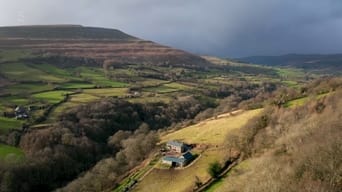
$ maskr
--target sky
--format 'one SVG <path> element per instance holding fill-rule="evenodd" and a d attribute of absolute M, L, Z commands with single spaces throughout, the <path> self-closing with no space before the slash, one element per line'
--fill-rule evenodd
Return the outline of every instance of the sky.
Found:
<path fill-rule="evenodd" d="M 292 53 L 306 54 L 311 53 L 342 53 L 342 0 L 0 0 L 0 26 L 28 25 L 39 24 L 80 24 L 86 26 L 92 26 L 119 29 L 131 35 L 192 52 L 197 54 L 214 55 L 224 57 L 239 57 L 255 55 L 278 55 Z"/>

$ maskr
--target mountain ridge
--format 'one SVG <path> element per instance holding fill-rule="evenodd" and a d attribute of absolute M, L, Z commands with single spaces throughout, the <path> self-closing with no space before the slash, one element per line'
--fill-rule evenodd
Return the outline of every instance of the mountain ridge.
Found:
<path fill-rule="evenodd" d="M 254 56 L 238 58 L 236 59 L 240 61 L 270 66 L 290 67 L 294 67 L 299 68 L 311 70 L 323 70 L 331 72 L 337 72 L 342 70 L 342 54 L 337 54 L 339 53 L 333 54 L 295 54 L 291 53 L 293 54 L 288 54 L 276 56 Z"/>
<path fill-rule="evenodd" d="M 191 53 L 159 44 L 151 41 L 143 40 L 125 33 L 120 30 L 94 27 L 85 27 L 78 25 L 40 25 L 38 26 L 26 26 L 0 27 L 0 49 L 18 48 L 31 50 L 46 55 L 59 56 L 75 58 L 83 58 L 92 59 L 98 61 L 98 65 L 101 65 L 105 62 L 117 65 L 138 63 L 147 64 L 158 66 L 162 65 L 194 67 L 204 67 L 211 64 L 201 57 Z"/>
<path fill-rule="evenodd" d="M 71 25 L 73 24 L 66 25 L 60 24 L 62 25 L 36 25 L 14 26 L 8 26 L 0 27 L 0 38 L 30 38 L 37 39 L 35 38 L 42 39 L 53 39 L 57 38 L 58 39 L 62 38 L 73 39 L 137 39 L 137 38 L 129 35 L 119 30 L 99 27 L 91 27 L 79 25 Z"/>

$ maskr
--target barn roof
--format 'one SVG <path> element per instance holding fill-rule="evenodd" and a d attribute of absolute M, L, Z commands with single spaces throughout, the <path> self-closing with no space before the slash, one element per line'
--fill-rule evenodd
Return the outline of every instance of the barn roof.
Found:
<path fill-rule="evenodd" d="M 174 162 L 179 163 L 183 163 L 185 160 L 186 159 L 171 156 L 167 156 L 163 157 L 163 160 L 166 161 Z"/>
<path fill-rule="evenodd" d="M 181 157 L 180 155 L 180 158 L 184 158 L 186 160 L 191 160 L 193 158 L 193 154 L 192 156 L 191 152 L 187 151 L 189 152 L 184 153 Z"/>
<path fill-rule="evenodd" d="M 191 152 L 187 151 L 189 152 L 187 152 L 182 155 L 178 157 L 171 156 L 167 156 L 163 157 L 163 160 L 166 161 L 174 162 L 179 163 L 183 163 L 192 159 L 193 158 L 193 154 L 192 156 Z"/>

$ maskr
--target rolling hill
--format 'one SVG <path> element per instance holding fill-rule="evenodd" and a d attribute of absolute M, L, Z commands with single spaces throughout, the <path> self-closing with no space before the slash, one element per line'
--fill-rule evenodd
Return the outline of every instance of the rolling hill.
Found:
<path fill-rule="evenodd" d="M 255 56 L 240 58 L 236 59 L 245 62 L 264 65 L 270 66 L 287 67 L 295 67 L 318 72 L 333 73 L 341 74 L 342 68 L 342 54 L 331 54 L 327 55 L 317 54 L 310 54 L 306 55 L 302 54 L 286 54 L 288 55 L 274 56 Z"/>

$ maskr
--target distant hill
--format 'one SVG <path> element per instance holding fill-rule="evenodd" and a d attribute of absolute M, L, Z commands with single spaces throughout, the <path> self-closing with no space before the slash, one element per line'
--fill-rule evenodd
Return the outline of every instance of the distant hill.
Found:
<path fill-rule="evenodd" d="M 115 29 L 110 29 L 90 27 L 86 27 L 78 25 L 39 25 L 37 26 L 26 26 L 4 27 L 0 27 L 0 49 L 27 49 L 31 51 L 39 53 L 39 55 L 60 56 L 74 58 L 90 59 L 96 62 L 100 67 L 104 62 L 117 65 L 128 64 L 139 64 L 180 66 L 191 67 L 203 67 L 211 63 L 196 55 L 184 51 L 161 45 L 153 42 L 140 39 L 127 34 Z"/>
<path fill-rule="evenodd" d="M 118 30 L 112 29 L 101 28 L 89 27 L 85 27 L 78 25 L 39 25 L 35 26 L 24 26 L 4 27 L 0 27 L 0 38 L 27 38 L 50 39 L 111 39 L 120 40 L 137 39 L 134 37 L 126 34 Z"/>
<path fill-rule="evenodd" d="M 342 54 L 328 54 L 330 55 L 314 54 L 305 55 L 299 54 L 286 54 L 288 55 L 274 56 L 253 56 L 249 57 L 239 58 L 237 60 L 250 63 L 265 65 L 270 66 L 293 67 L 323 72 L 336 73 L 341 73 L 342 69 Z"/>

